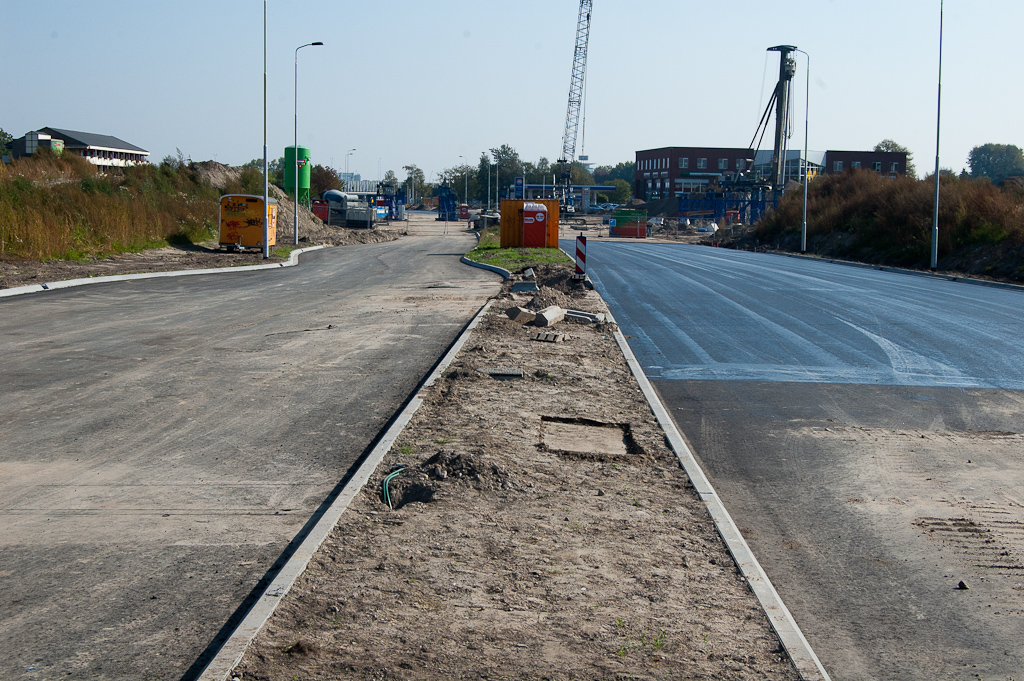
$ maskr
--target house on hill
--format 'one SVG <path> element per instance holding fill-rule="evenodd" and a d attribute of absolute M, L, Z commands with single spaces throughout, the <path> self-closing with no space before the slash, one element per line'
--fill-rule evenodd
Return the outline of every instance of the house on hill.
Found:
<path fill-rule="evenodd" d="M 39 147 L 49 148 L 58 153 L 69 152 L 82 157 L 102 170 L 127 167 L 147 162 L 148 151 L 113 136 L 45 127 L 14 140 L 11 145 L 14 158 L 33 155 Z"/>

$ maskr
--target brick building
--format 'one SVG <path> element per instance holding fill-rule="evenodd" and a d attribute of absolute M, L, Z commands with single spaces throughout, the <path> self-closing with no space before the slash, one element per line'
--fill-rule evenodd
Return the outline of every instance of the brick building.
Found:
<path fill-rule="evenodd" d="M 635 196 L 649 200 L 702 194 L 720 183 L 734 180 L 742 173 L 764 178 L 769 175 L 772 151 L 734 148 L 686 147 L 667 147 L 636 151 Z M 800 181 L 805 168 L 811 178 L 820 173 L 836 173 L 853 168 L 863 168 L 891 176 L 906 173 L 906 154 L 894 152 L 844 151 L 808 152 L 806 160 L 799 149 L 786 152 L 785 177 Z"/>

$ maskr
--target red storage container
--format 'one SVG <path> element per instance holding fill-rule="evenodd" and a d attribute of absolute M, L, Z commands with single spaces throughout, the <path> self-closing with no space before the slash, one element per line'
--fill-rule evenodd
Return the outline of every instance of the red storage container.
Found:
<path fill-rule="evenodd" d="M 329 205 L 327 201 L 317 199 L 312 201 L 312 213 L 326 223 L 328 221 L 329 213 Z"/>
<path fill-rule="evenodd" d="M 529 248 L 546 248 L 546 233 L 548 221 L 547 207 L 543 204 L 532 202 L 525 202 L 523 209 L 523 225 L 524 233 L 523 246 Z"/>

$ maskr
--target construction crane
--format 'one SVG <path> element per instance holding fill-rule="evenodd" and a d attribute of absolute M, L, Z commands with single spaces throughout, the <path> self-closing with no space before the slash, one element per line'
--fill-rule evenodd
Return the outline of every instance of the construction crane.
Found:
<path fill-rule="evenodd" d="M 561 155 L 557 162 L 560 164 L 556 193 L 564 210 L 571 204 L 571 172 L 574 159 L 586 76 L 587 55 L 593 0 L 580 0 L 575 46 L 567 110 Z"/>

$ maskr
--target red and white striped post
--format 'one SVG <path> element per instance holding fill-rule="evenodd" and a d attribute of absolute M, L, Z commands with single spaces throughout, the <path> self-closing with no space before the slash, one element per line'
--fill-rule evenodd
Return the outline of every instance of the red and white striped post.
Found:
<path fill-rule="evenodd" d="M 582 235 L 577 237 L 576 244 L 576 267 L 575 271 L 577 275 L 585 275 L 586 271 L 586 245 L 587 237 Z"/>

